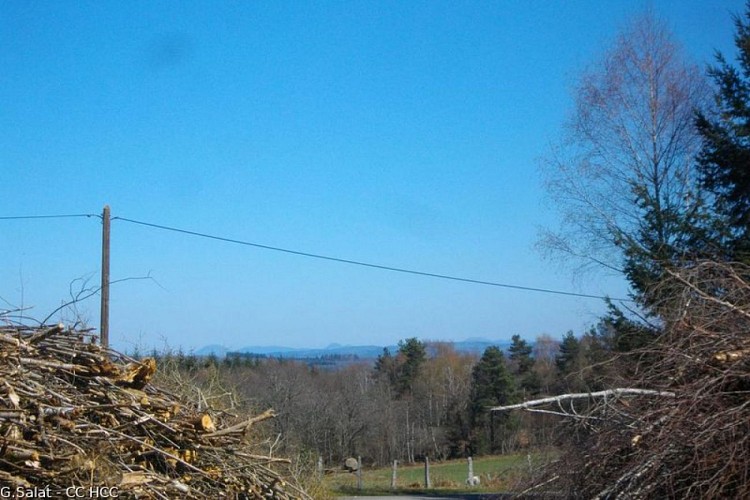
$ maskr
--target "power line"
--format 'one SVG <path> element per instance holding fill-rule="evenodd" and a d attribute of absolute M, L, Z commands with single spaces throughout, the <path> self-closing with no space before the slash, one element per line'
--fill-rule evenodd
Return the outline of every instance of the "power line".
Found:
<path fill-rule="evenodd" d="M 118 220 L 147 227 L 230 243 L 311 258 L 401 273 L 455 281 L 490 286 L 535 292 L 577 297 L 608 300 L 608 299 L 627 302 L 633 302 L 629 299 L 620 299 L 597 295 L 525 286 L 489 281 L 461 277 L 395 267 L 347 259 L 299 251 L 224 237 L 152 223 L 130 219 L 123 217 L 113 217 L 112 220 Z"/>
<path fill-rule="evenodd" d="M 65 218 L 102 217 L 98 214 L 54 214 L 52 215 L 32 215 L 10 216 L 0 216 L 0 220 L 18 220 L 41 219 L 58 219 Z"/>

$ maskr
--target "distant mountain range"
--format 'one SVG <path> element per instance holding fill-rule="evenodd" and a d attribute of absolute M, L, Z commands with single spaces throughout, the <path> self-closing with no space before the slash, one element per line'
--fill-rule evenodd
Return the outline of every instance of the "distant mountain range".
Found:
<path fill-rule="evenodd" d="M 381 346 L 369 345 L 348 345 L 332 344 L 324 348 L 313 349 L 309 348 L 293 348 L 281 346 L 249 346 L 238 349 L 229 349 L 224 346 L 214 344 L 205 346 L 194 352 L 196 355 L 203 356 L 214 355 L 221 358 L 226 357 L 227 353 L 254 354 L 265 357 L 293 359 L 310 359 L 336 356 L 345 357 L 355 357 L 361 359 L 374 359 L 382 353 L 386 346 L 392 354 L 398 351 L 398 345 Z M 445 342 L 452 345 L 459 352 L 480 354 L 489 346 L 497 346 L 506 351 L 511 342 L 507 340 L 493 341 L 481 338 L 471 338 L 463 341 L 453 342 Z"/>

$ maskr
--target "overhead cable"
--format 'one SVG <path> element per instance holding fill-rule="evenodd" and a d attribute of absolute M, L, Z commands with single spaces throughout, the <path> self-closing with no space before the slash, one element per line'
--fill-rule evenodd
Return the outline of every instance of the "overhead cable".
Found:
<path fill-rule="evenodd" d="M 9 216 L 0 216 L 0 220 L 18 220 L 41 219 L 51 219 L 70 218 L 97 217 L 101 218 L 101 215 L 97 214 L 53 214 L 51 215 L 31 215 Z"/>
<path fill-rule="evenodd" d="M 605 296 L 519 285 L 474 279 L 389 266 L 294 250 L 220 236 L 158 224 L 121 217 L 112 217 L 113 221 L 117 220 L 156 229 L 178 233 L 240 245 L 311 258 L 395 272 L 454 281 L 526 291 L 593 299 L 614 300 L 624 302 L 632 302 L 632 299 L 612 298 Z"/>

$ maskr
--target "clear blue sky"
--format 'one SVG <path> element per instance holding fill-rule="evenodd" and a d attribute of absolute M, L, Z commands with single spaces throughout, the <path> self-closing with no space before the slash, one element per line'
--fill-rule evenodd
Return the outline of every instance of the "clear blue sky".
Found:
<path fill-rule="evenodd" d="M 626 288 L 616 278 L 596 277 L 577 281 L 533 250 L 538 227 L 554 223 L 554 214 L 545 206 L 536 162 L 556 136 L 571 105 L 570 89 L 578 73 L 598 55 L 629 17 L 649 5 L 670 24 L 689 56 L 701 64 L 710 63 L 716 48 L 732 55 L 732 14 L 743 11 L 742 0 L 607 1 L 383 2 L 28 2 L 0 1 L 0 215 L 96 213 L 110 203 L 113 215 L 307 252 L 424 271 L 536 287 L 621 296 Z M 386 345 L 408 337 L 451 340 L 480 337 L 493 339 L 581 331 L 604 310 L 602 302 L 445 281 L 348 266 L 158 231 L 115 220 L 112 225 L 112 280 L 150 274 L 155 280 L 122 282 L 112 287 L 112 339 L 116 347 L 129 350 L 136 344 L 190 348 L 216 343 L 236 348 L 251 344 L 323 347 L 329 343 Z M 40 320 L 67 298 L 71 281 L 88 277 L 94 287 L 99 279 L 100 221 L 93 219 L 0 221 L 0 295 L 7 305 L 35 307 L 27 313 Z M 97 297 L 77 305 L 81 315 L 98 327 Z"/>

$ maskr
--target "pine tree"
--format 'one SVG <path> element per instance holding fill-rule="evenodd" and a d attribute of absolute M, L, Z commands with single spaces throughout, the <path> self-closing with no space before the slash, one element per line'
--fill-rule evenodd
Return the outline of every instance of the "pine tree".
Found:
<path fill-rule="evenodd" d="M 540 385 L 538 377 L 533 369 L 534 365 L 534 359 L 532 355 L 533 348 L 517 334 L 512 336 L 510 348 L 508 348 L 509 356 L 513 369 L 513 374 L 515 375 L 519 389 L 526 394 L 533 394 L 538 393 Z"/>
<path fill-rule="evenodd" d="M 519 374 L 523 374 L 531 370 L 533 366 L 533 358 L 531 357 L 532 349 L 528 343 L 517 334 L 512 336 L 511 340 L 511 344 L 508 349 L 509 355 L 509 359 L 513 361 L 517 366 L 517 371 Z"/>
<path fill-rule="evenodd" d="M 377 357 L 374 368 L 375 376 L 378 380 L 384 381 L 394 387 L 396 383 L 396 361 L 388 348 L 384 347 L 382 353 Z"/>
<path fill-rule="evenodd" d="M 556 364 L 560 373 L 564 376 L 571 374 L 578 369 L 579 363 L 580 343 L 572 331 L 568 331 L 563 337 L 556 360 Z"/>
<path fill-rule="evenodd" d="M 481 453 L 493 450 L 495 445 L 493 439 L 496 429 L 491 427 L 492 421 L 488 411 L 489 407 L 509 404 L 515 401 L 515 390 L 513 378 L 506 365 L 505 356 L 498 346 L 489 346 L 484 352 L 481 358 L 472 371 L 469 411 L 469 419 L 472 432 L 472 448 L 475 453 Z M 507 416 L 502 416 L 503 421 L 499 422 L 500 427 L 507 427 Z"/>
<path fill-rule="evenodd" d="M 737 59 L 739 69 L 727 61 L 722 54 L 717 54 L 717 64 L 708 71 L 717 86 L 716 100 L 719 108 L 715 115 L 704 112 L 698 113 L 696 124 L 702 139 L 702 148 L 698 157 L 698 165 L 701 175 L 701 184 L 714 195 L 714 208 L 723 223 L 719 228 L 720 243 L 727 251 L 723 258 L 750 262 L 750 1 L 743 17 L 735 16 L 735 44 L 738 50 Z"/>
<path fill-rule="evenodd" d="M 378 379 L 388 381 L 398 398 L 411 392 L 412 386 L 418 375 L 420 368 L 427 359 L 425 344 L 416 338 L 410 338 L 399 342 L 397 355 L 393 356 L 388 348 L 384 348 L 382 354 L 378 356 L 375 365 L 375 374 Z"/>
<path fill-rule="evenodd" d="M 416 338 L 410 338 L 399 342 L 398 361 L 398 367 L 396 385 L 397 394 L 402 395 L 412 390 L 412 386 L 418 375 L 421 367 L 427 358 L 425 344 Z"/>
<path fill-rule="evenodd" d="M 582 357 L 582 379 L 585 390 L 591 392 L 608 389 L 611 380 L 615 375 L 616 369 L 613 362 L 614 354 L 612 347 L 613 331 L 603 318 L 597 325 L 593 326 L 582 335 L 580 342 L 580 346 Z"/>
<path fill-rule="evenodd" d="M 623 311 L 610 302 L 608 305 L 608 312 L 601 320 L 601 327 L 609 330 L 608 346 L 611 350 L 619 352 L 629 352 L 646 347 L 657 338 L 661 331 L 658 327 L 632 320 L 623 313 Z"/>
<path fill-rule="evenodd" d="M 567 391 L 575 391 L 584 390 L 581 371 L 582 365 L 581 343 L 572 331 L 568 331 L 563 337 L 559 347 L 559 351 L 555 358 L 555 363 L 560 377 L 558 381 L 560 390 Z"/>

